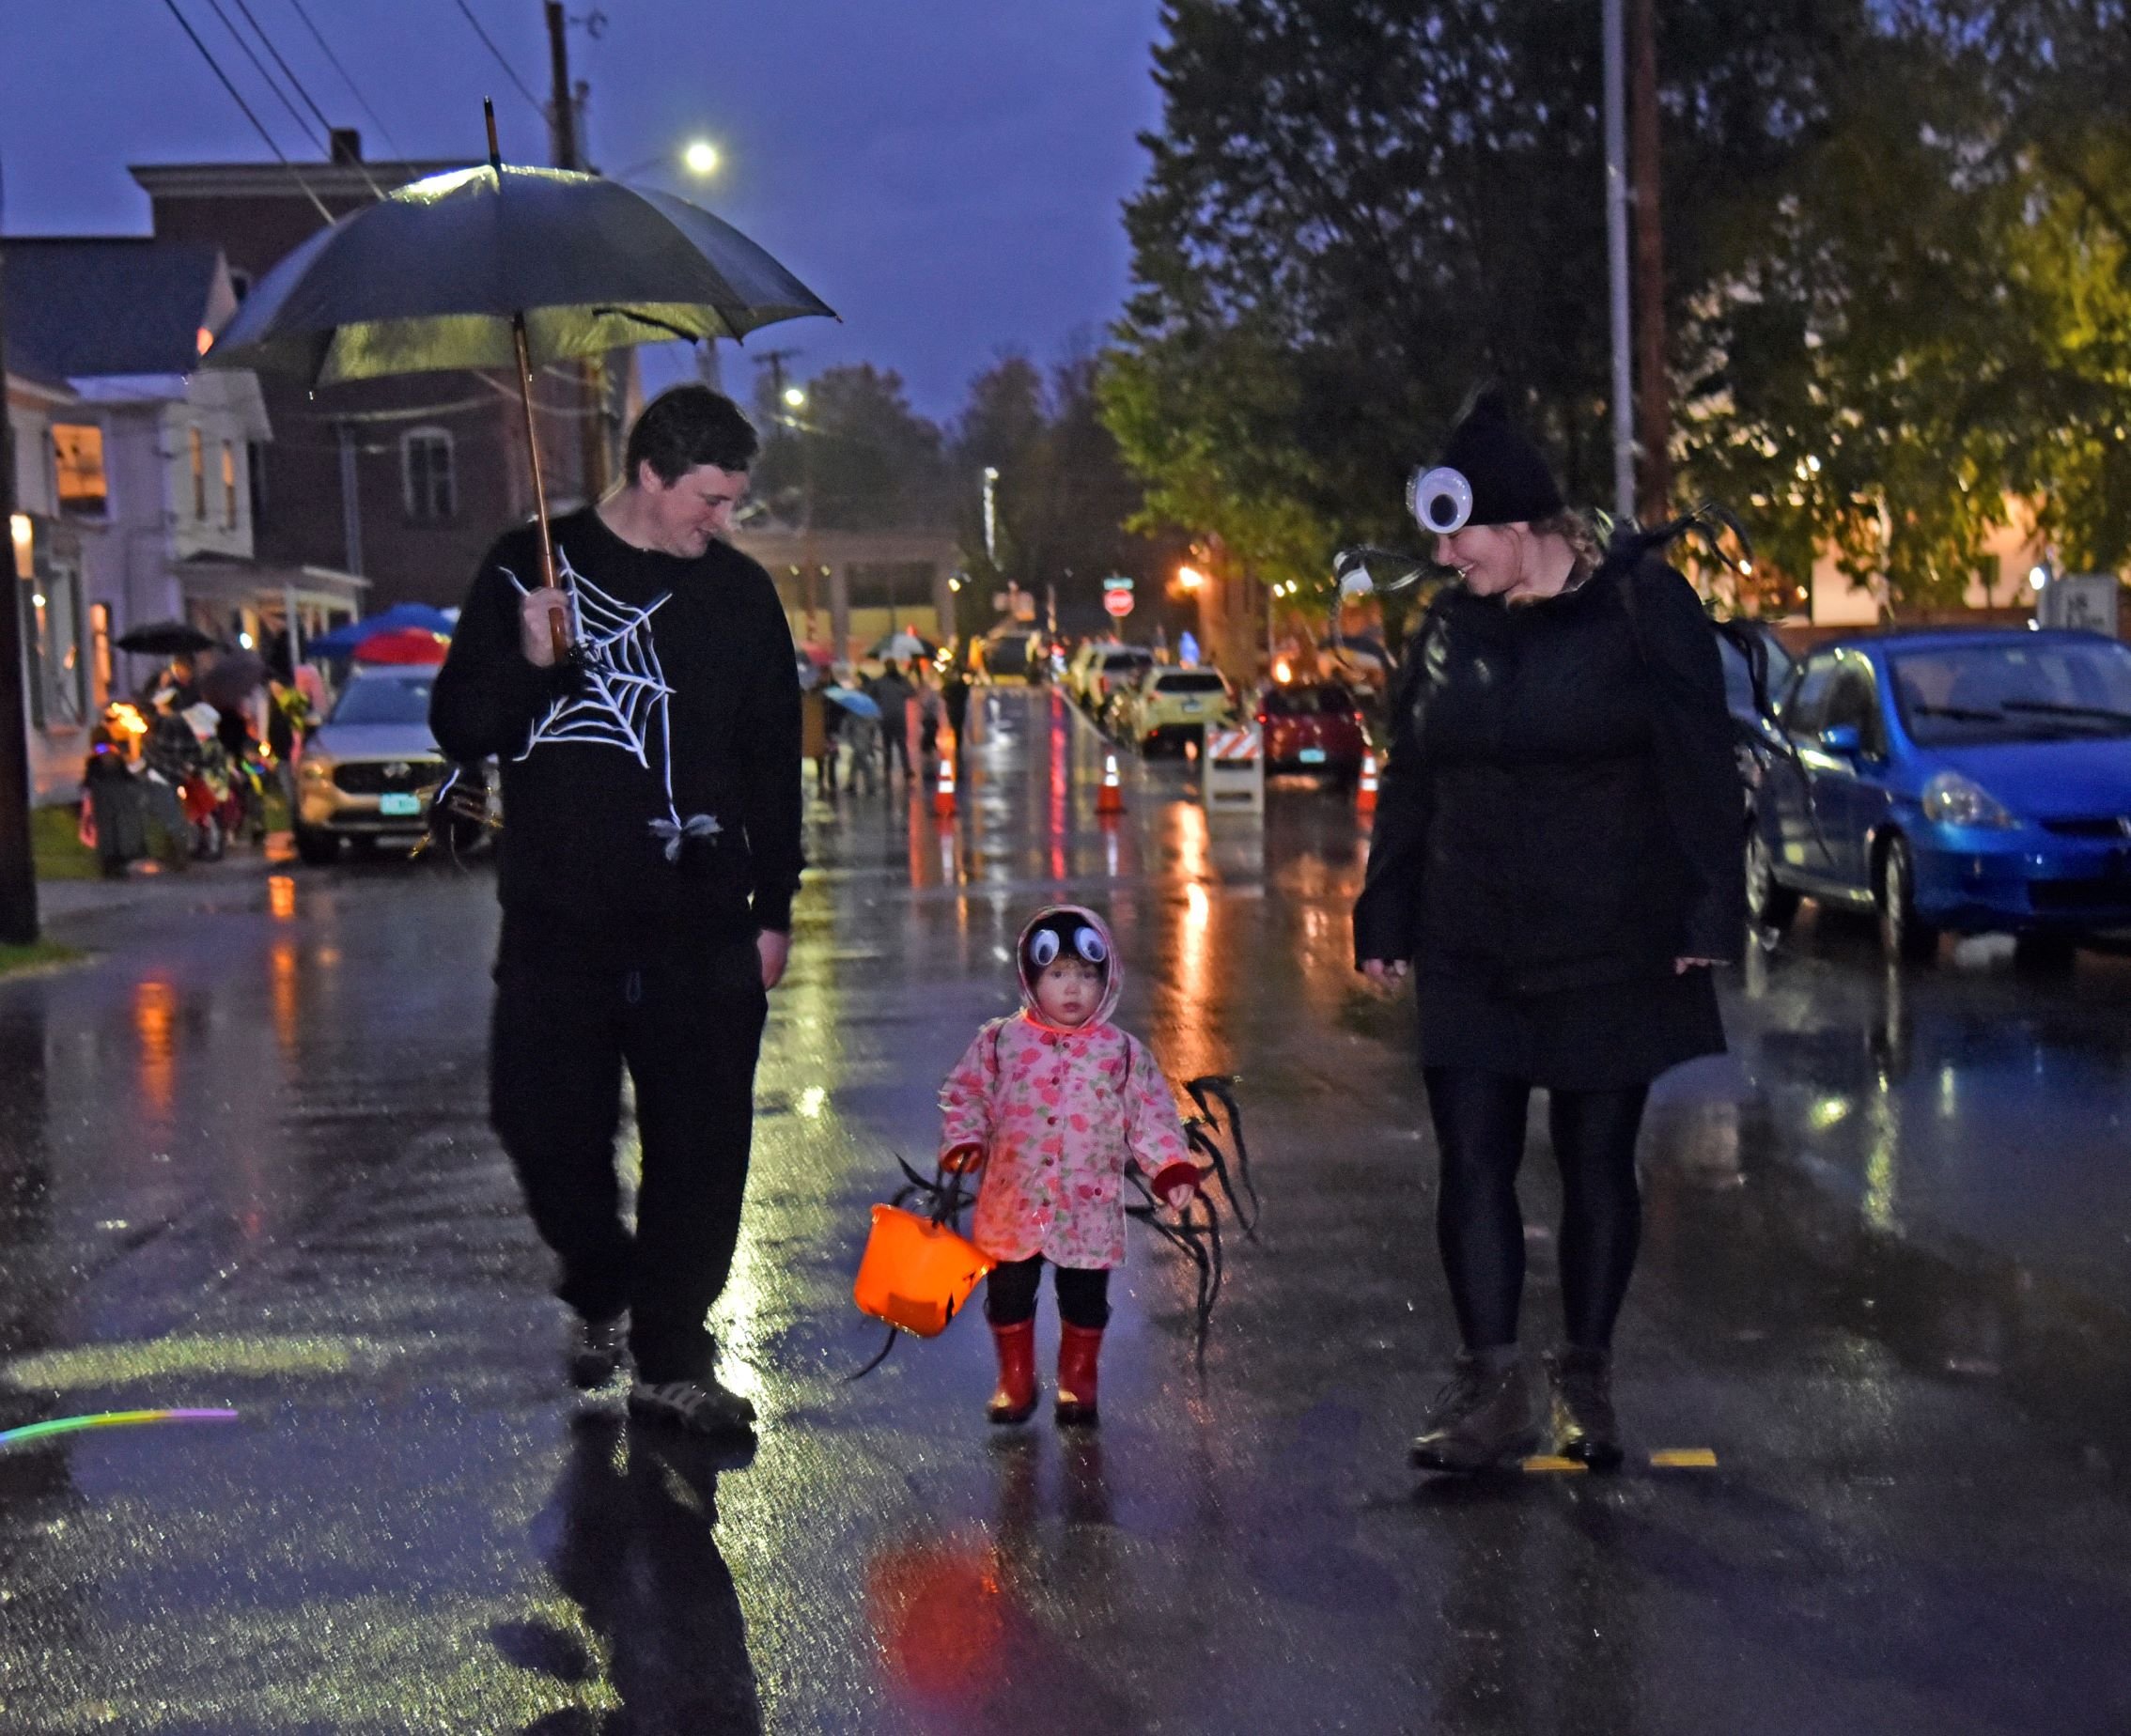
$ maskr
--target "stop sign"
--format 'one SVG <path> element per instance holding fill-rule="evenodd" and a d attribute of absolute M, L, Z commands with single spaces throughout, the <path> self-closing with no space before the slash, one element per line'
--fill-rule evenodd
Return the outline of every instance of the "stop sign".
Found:
<path fill-rule="evenodd" d="M 1132 612 L 1134 605 L 1134 597 L 1128 590 L 1109 590 L 1104 593 L 1103 604 L 1108 613 L 1116 618 L 1123 618 Z"/>

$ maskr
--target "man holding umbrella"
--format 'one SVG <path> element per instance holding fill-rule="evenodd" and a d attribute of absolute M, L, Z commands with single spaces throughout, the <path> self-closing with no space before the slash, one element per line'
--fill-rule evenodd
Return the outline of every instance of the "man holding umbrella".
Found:
<path fill-rule="evenodd" d="M 502 926 L 490 1055 L 490 1114 L 542 1236 L 561 1259 L 559 1294 L 578 1316 L 568 1372 L 579 1387 L 600 1386 L 634 1356 L 633 1412 L 706 1434 L 745 1429 L 754 1408 L 720 1382 L 706 1314 L 723 1288 L 737 1239 L 751 1144 L 754 1075 L 770 991 L 784 974 L 801 865 L 800 704 L 793 643 L 770 578 L 723 540 L 758 446 L 754 431 L 729 398 L 690 384 L 654 400 L 629 434 L 624 487 L 552 525 L 556 585 L 544 586 L 537 527 L 522 526 L 499 539 L 473 584 L 432 699 L 432 730 L 447 755 L 465 762 L 500 757 L 508 822 L 501 855 Z M 614 1149 L 625 1066 L 634 1085 L 643 1161 L 634 1236 L 623 1226 Z"/>

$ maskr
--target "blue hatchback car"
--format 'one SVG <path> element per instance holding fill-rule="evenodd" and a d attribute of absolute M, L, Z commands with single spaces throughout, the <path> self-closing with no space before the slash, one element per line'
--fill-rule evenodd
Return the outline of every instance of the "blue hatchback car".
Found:
<path fill-rule="evenodd" d="M 1782 929 L 1803 898 L 1876 910 L 1889 954 L 1912 959 L 1932 955 L 1940 932 L 2012 931 L 2043 949 L 2067 953 L 2079 932 L 2131 926 L 2131 649 L 2114 640 L 2077 631 L 1966 630 L 1900 632 L 1839 642 L 1815 650 L 1793 670 L 1779 707 L 1782 741 L 1765 753 L 1748 846 L 1749 902 L 1765 929 Z"/>

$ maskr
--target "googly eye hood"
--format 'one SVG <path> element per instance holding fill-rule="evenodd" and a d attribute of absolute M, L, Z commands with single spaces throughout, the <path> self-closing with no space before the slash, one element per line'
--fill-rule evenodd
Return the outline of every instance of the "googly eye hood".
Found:
<path fill-rule="evenodd" d="M 1055 905 L 1039 909 L 1027 921 L 1015 944 L 1015 958 L 1024 1011 L 1033 1021 L 1049 1026 L 1036 1002 L 1034 981 L 1028 970 L 1026 956 L 1031 932 L 1046 922 L 1065 915 L 1085 923 L 1101 938 L 1108 959 L 1104 973 L 1104 993 L 1088 1025 L 1108 1022 L 1122 997 L 1123 974 L 1113 938 L 1105 920 L 1093 910 L 1075 905 Z"/>

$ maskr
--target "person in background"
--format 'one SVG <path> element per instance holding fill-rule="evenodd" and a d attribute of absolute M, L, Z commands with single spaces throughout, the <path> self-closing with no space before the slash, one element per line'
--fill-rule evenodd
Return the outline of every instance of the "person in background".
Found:
<path fill-rule="evenodd" d="M 881 674 L 871 683 L 869 690 L 881 711 L 882 767 L 884 777 L 891 777 L 898 761 L 907 785 L 912 777 L 909 736 L 908 705 L 915 691 L 899 663 L 890 660 Z"/>

